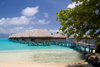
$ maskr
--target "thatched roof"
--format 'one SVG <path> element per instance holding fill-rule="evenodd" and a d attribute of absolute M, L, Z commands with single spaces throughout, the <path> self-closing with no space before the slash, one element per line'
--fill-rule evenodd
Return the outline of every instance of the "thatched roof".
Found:
<path fill-rule="evenodd" d="M 46 30 L 35 30 L 31 36 L 29 37 L 52 37 L 50 33 Z"/>
<path fill-rule="evenodd" d="M 24 34 L 25 33 L 20 33 L 18 34 L 14 37 L 18 38 L 22 37 Z"/>
<path fill-rule="evenodd" d="M 28 32 L 15 34 L 9 36 L 9 38 L 17 38 L 24 37 L 22 38 L 26 37 L 25 38 L 29 37 L 36 38 L 49 38 L 47 37 L 52 38 L 67 38 L 63 33 L 59 32 L 54 35 L 51 35 L 47 30 L 39 29 L 41 30 L 36 30 L 33 32 Z"/>
<path fill-rule="evenodd" d="M 13 34 L 8 37 L 9 38 L 13 38 L 17 36 L 19 34 Z"/>
<path fill-rule="evenodd" d="M 67 36 L 65 36 L 62 32 L 58 32 L 54 35 L 51 35 L 55 38 L 67 38 Z"/>
<path fill-rule="evenodd" d="M 26 38 L 31 36 L 33 33 L 34 32 L 25 32 L 23 36 L 21 37 L 26 37 Z"/>
<path fill-rule="evenodd" d="M 11 35 L 7 38 L 12 38 L 14 36 L 12 35 Z"/>
<path fill-rule="evenodd" d="M 17 35 L 18 34 L 13 34 L 12 38 L 13 37 L 16 37 Z"/>

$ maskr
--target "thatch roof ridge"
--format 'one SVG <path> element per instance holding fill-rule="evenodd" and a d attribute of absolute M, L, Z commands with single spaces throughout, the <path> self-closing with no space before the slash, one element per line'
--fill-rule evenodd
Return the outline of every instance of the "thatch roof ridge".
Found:
<path fill-rule="evenodd" d="M 22 37 L 24 34 L 25 33 L 19 33 L 14 37 Z"/>
<path fill-rule="evenodd" d="M 32 37 L 35 38 L 33 37 L 39 38 L 37 37 L 41 38 L 45 38 L 43 37 L 48 38 L 48 37 L 51 38 L 67 38 L 67 36 L 66 36 L 61 32 L 56 33 L 55 35 L 51 35 L 51 33 L 49 33 L 47 29 L 38 29 L 36 30 L 32 32 L 33 31 L 22 33 L 14 34 L 8 37 L 16 37 L 17 38 L 24 37 L 22 38 L 27 37 Z"/>
<path fill-rule="evenodd" d="M 35 30 L 34 33 L 29 37 L 52 37 L 50 33 L 45 29 L 37 29 L 39 30 Z"/>
<path fill-rule="evenodd" d="M 21 37 L 29 37 L 35 32 L 30 31 L 29 32 L 25 32 L 23 36 Z"/>
<path fill-rule="evenodd" d="M 67 36 L 65 36 L 62 32 L 58 32 L 54 35 L 52 35 L 53 37 L 58 38 L 67 38 Z"/>

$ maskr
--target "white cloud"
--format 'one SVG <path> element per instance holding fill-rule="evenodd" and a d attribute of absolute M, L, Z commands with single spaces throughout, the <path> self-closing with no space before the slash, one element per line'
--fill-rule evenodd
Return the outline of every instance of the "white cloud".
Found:
<path fill-rule="evenodd" d="M 31 23 L 32 24 L 49 24 L 50 22 L 51 21 L 47 21 L 44 19 L 42 20 L 36 20 Z"/>
<path fill-rule="evenodd" d="M 34 27 L 26 27 L 28 28 L 21 27 L 17 27 L 9 29 L 5 29 L 0 27 L 0 33 L 5 34 L 10 34 L 14 33 L 12 34 L 19 33 L 23 33 L 27 31 L 33 31 L 36 30 L 32 28 Z"/>
<path fill-rule="evenodd" d="M 1 28 L 0 26 L 0 33 L 6 34 L 10 34 L 14 33 L 12 34 L 18 33 L 22 33 L 30 31 L 32 31 L 37 30 L 32 27 L 18 27 L 7 29 Z M 49 29 L 48 32 L 50 33 L 54 33 L 55 34 L 57 32 L 62 32 L 57 29 Z"/>
<path fill-rule="evenodd" d="M 28 7 L 21 11 L 23 12 L 20 12 L 24 15 L 26 16 L 17 17 L 7 18 L 1 18 L 0 21 L 0 25 L 4 26 L 13 25 L 11 24 L 16 25 L 21 25 L 34 24 L 49 24 L 51 22 L 49 21 L 44 20 L 46 19 L 41 20 L 37 18 L 34 16 L 32 15 L 34 15 L 38 12 L 38 8 L 40 7 L 37 6 L 35 7 Z M 46 18 L 47 16 L 48 18 L 48 13 L 44 13 Z"/>
<path fill-rule="evenodd" d="M 17 27 L 14 29 L 18 30 L 25 29 L 22 27 Z"/>
<path fill-rule="evenodd" d="M 27 16 L 22 16 L 20 17 L 14 17 L 10 19 L 9 18 L 9 23 L 12 24 L 18 25 L 23 24 L 29 24 L 30 20 L 30 18 L 25 17 Z"/>
<path fill-rule="evenodd" d="M 79 2 L 76 4 L 76 2 L 71 3 L 73 4 L 69 4 L 67 8 L 71 8 L 71 9 L 75 7 L 77 6 L 75 5 L 83 4 L 81 3 L 83 2 Z"/>
<path fill-rule="evenodd" d="M 0 25 L 4 24 L 5 22 L 5 18 L 2 18 L 0 21 Z"/>
<path fill-rule="evenodd" d="M 8 18 L 4 18 L 0 19 L 0 25 L 4 25 L 2 24 L 9 25 L 14 24 L 15 25 L 28 24 L 35 18 L 31 18 L 24 16 L 20 16 L 22 17 L 18 17 Z"/>
<path fill-rule="evenodd" d="M 14 28 L 6 30 L 9 31 L 9 34 L 14 33 L 21 33 L 25 32 L 26 29 L 22 27 L 16 27 Z"/>
<path fill-rule="evenodd" d="M 35 7 L 28 7 L 24 9 L 23 9 L 21 13 L 26 16 L 32 16 L 39 12 L 38 8 L 40 7 L 37 6 Z"/>
<path fill-rule="evenodd" d="M 14 24 L 12 25 L 21 25 L 34 24 L 49 24 L 50 22 L 51 21 L 47 21 L 44 19 L 42 20 L 38 19 L 37 21 L 36 17 L 32 17 L 20 16 L 22 17 L 18 17 L 8 18 L 4 18 L 0 19 L 0 25 L 5 26 Z"/>
<path fill-rule="evenodd" d="M 48 13 L 44 12 L 45 17 L 48 17 Z"/>
<path fill-rule="evenodd" d="M 49 24 L 51 22 L 49 21 L 46 22 L 44 18 L 43 20 L 39 20 L 38 23 L 41 24 Z"/>
<path fill-rule="evenodd" d="M 3 34 L 7 33 L 6 30 L 0 27 L 0 33 L 4 33 Z"/>

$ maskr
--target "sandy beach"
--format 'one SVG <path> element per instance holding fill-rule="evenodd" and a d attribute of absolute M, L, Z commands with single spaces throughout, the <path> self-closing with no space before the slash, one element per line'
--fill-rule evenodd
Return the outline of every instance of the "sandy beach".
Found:
<path fill-rule="evenodd" d="M 11 61 L 13 62 L 0 62 L 0 67 L 95 67 L 91 65 L 86 62 L 82 63 L 78 63 L 70 64 L 72 63 L 68 64 L 50 64 L 40 63 L 36 63 L 22 62 L 15 62 Z"/>
<path fill-rule="evenodd" d="M 73 67 L 74 64 L 74 66 L 75 67 L 75 65 L 82 66 L 82 64 L 86 64 L 88 63 L 84 62 L 84 60 L 78 60 L 78 58 L 80 56 L 81 56 L 80 54 L 79 56 L 77 57 L 75 55 L 77 55 L 72 53 L 71 55 L 67 53 L 69 55 L 66 55 L 66 51 L 64 50 L 16 50 L 18 51 L 14 50 L 16 51 L 0 51 L 0 67 Z M 69 60 L 68 57 L 69 56 L 71 56 L 72 56 L 72 57 L 69 57 Z M 75 56 L 74 57 L 73 56 L 73 54 Z M 76 57 L 76 58 L 77 59 L 73 58 Z M 80 63 L 81 63 L 81 64 L 77 64 Z"/>
<path fill-rule="evenodd" d="M 22 62 L 0 62 L 0 67 L 65 67 L 67 65 L 65 64 L 46 64 L 34 63 Z"/>

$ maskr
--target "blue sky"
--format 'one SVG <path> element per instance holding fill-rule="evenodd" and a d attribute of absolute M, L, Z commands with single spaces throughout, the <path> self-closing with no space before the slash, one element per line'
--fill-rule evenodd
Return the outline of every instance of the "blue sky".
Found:
<path fill-rule="evenodd" d="M 72 8 L 70 7 L 76 6 L 72 3 L 71 5 L 70 1 L 72 0 L 0 0 L 0 33 L 6 34 L 19 33 L 19 32 L 34 31 L 36 29 L 47 29 L 51 34 L 51 32 L 53 33 L 57 32 L 60 27 L 61 27 L 60 22 L 59 22 L 55 20 L 56 16 L 55 12 L 57 12 L 61 9 L 65 9 L 69 7 Z"/>

